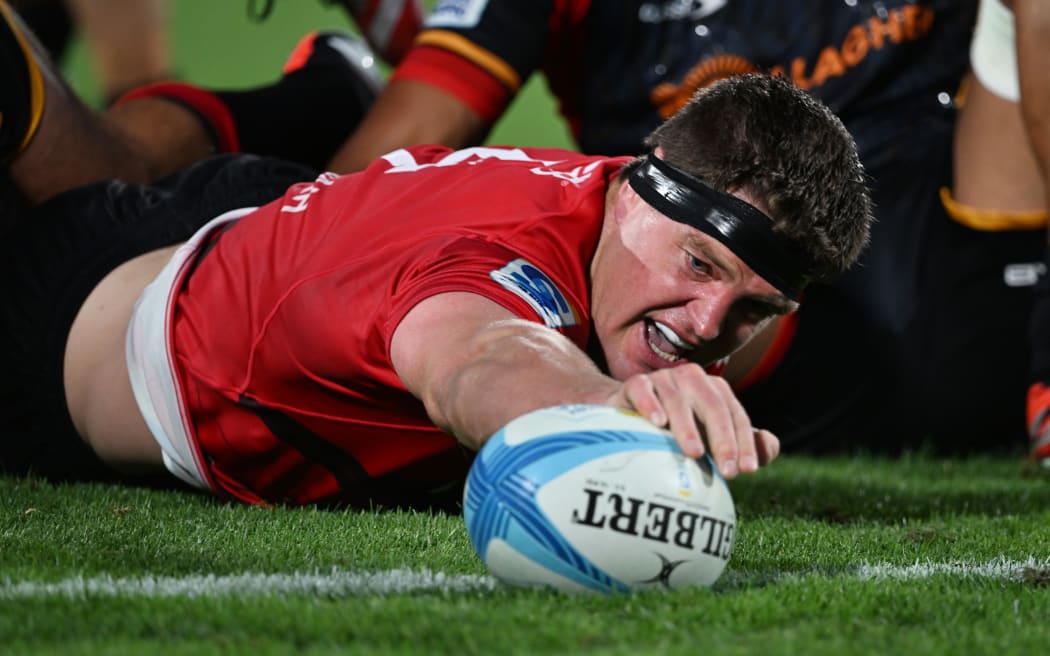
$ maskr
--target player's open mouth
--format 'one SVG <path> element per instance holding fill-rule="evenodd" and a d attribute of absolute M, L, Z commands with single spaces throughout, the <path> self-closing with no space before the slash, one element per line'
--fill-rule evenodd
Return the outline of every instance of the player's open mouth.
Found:
<path fill-rule="evenodd" d="M 661 359 L 669 363 L 676 363 L 683 359 L 686 353 L 696 348 L 682 340 L 669 326 L 646 318 L 645 322 L 647 343 L 651 350 Z"/>

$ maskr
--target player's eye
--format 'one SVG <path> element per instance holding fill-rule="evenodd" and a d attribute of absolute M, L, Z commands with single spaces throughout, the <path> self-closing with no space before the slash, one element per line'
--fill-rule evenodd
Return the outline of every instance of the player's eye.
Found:
<path fill-rule="evenodd" d="M 696 273 L 706 275 L 711 275 L 712 271 L 712 268 L 709 262 L 697 256 L 688 253 L 688 261 L 690 269 Z"/>

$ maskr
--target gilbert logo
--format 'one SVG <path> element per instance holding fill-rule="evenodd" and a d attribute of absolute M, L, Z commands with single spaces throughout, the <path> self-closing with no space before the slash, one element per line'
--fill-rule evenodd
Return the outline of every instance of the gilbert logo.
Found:
<path fill-rule="evenodd" d="M 590 488 L 584 488 L 585 500 L 573 510 L 571 519 L 573 523 L 597 529 L 604 529 L 690 550 L 697 549 L 704 554 L 728 560 L 732 551 L 735 524 L 716 517 L 680 509 L 665 504 Z"/>
<path fill-rule="evenodd" d="M 676 568 L 689 561 L 684 559 L 680 560 L 672 561 L 658 552 L 653 552 L 659 559 L 661 563 L 660 571 L 652 578 L 639 581 L 639 583 L 656 583 L 666 588 L 670 588 L 670 578 Z"/>
<path fill-rule="evenodd" d="M 564 295 L 547 275 L 526 260 L 519 258 L 508 263 L 500 269 L 491 272 L 490 277 L 506 289 L 523 299 L 534 310 L 549 328 L 562 328 L 577 325 L 576 316 Z"/>

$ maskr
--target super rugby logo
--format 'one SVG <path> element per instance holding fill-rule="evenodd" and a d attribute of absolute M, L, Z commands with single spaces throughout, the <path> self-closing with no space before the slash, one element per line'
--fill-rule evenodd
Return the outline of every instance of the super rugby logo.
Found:
<path fill-rule="evenodd" d="M 526 260 L 519 258 L 508 263 L 500 269 L 490 272 L 490 277 L 506 289 L 523 299 L 543 320 L 546 326 L 552 328 L 562 328 L 577 325 L 577 319 L 571 307 L 560 290 L 548 276 Z"/>
<path fill-rule="evenodd" d="M 700 19 L 716 12 L 726 5 L 729 0 L 667 0 L 663 2 L 649 2 L 641 4 L 638 15 L 639 20 L 645 23 L 655 23 L 685 19 Z"/>
<path fill-rule="evenodd" d="M 475 27 L 488 4 L 488 0 L 441 0 L 425 21 L 425 28 L 468 28 Z"/>
<path fill-rule="evenodd" d="M 678 492 L 680 496 L 688 498 L 692 496 L 694 492 L 690 476 L 689 477 L 688 467 L 684 457 L 676 457 L 678 484 L 679 488 Z"/>

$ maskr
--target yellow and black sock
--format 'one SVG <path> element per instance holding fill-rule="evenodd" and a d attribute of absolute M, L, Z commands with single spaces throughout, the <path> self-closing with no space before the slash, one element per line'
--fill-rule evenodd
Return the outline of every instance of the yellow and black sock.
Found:
<path fill-rule="evenodd" d="M 6 163 L 18 155 L 28 145 L 35 133 L 43 114 L 45 95 L 44 83 L 39 66 L 19 18 L 4 0 L 0 0 L 0 75 L 5 81 L 6 88 L 0 96 L 0 162 Z"/>

